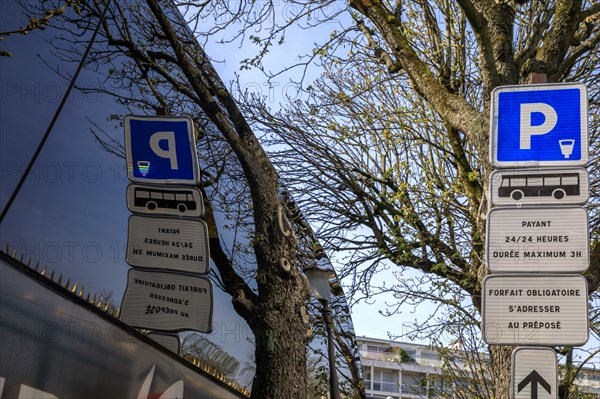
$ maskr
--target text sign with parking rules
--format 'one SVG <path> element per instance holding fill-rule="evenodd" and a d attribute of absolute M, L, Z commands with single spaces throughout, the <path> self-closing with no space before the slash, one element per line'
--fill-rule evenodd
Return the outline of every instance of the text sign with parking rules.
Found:
<path fill-rule="evenodd" d="M 555 273 L 576 273 L 585 271 L 589 265 L 589 250 L 588 217 L 585 208 L 576 206 L 555 207 L 548 207 L 494 208 L 487 214 L 486 254 L 486 263 L 492 273 L 534 272 Z"/>
<path fill-rule="evenodd" d="M 550 275 L 520 273 L 508 275 L 489 275 L 484 280 L 482 289 L 483 307 L 482 305 L 483 338 L 486 343 L 492 345 L 583 346 L 589 339 L 588 320 L 587 281 L 583 276 L 575 274 L 571 275 Z"/>

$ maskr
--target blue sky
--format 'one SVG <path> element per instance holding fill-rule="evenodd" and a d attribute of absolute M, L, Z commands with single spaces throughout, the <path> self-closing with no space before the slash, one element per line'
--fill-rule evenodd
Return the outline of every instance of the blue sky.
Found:
<path fill-rule="evenodd" d="M 205 52 L 217 62 L 213 63 L 226 85 L 239 78 L 242 90 L 246 89 L 260 95 L 268 96 L 268 105 L 277 110 L 280 103 L 286 103 L 286 96 L 302 98 L 303 93 L 298 93 L 292 80 L 296 81 L 303 71 L 302 67 L 298 67 L 286 73 L 272 78 L 270 84 L 263 73 L 255 69 L 249 70 L 239 70 L 242 60 L 253 57 L 258 50 L 258 46 L 248 41 L 242 44 L 238 42 L 227 44 L 218 43 L 219 39 L 228 37 L 232 31 L 228 31 L 220 36 L 215 36 L 205 47 Z M 368 301 L 362 301 L 352 306 L 352 317 L 356 335 L 386 339 L 392 335 L 396 336 L 405 335 L 399 340 L 410 341 L 407 335 L 411 330 L 410 325 L 427 313 L 432 311 L 433 307 L 425 304 L 418 309 L 418 314 L 412 306 L 403 307 L 402 313 L 389 317 L 381 314 L 390 307 L 386 304 L 397 302 L 391 294 L 382 294 Z M 276 72 L 296 62 L 306 54 L 311 54 L 316 45 L 327 39 L 334 29 L 340 29 L 340 23 L 348 25 L 348 21 L 341 20 L 321 25 L 310 30 L 291 29 L 286 36 L 286 42 L 280 46 L 273 46 L 265 57 L 263 63 L 267 71 Z M 395 281 L 393 274 L 394 265 L 388 270 L 380 273 L 373 278 L 373 283 L 378 285 Z M 319 76 L 321 69 L 313 63 L 308 69 L 303 86 L 306 87 Z M 417 342 L 427 344 L 427 339 L 416 338 Z M 335 266 L 335 254 L 329 254 Z M 352 281 L 344 281 L 346 285 Z"/>

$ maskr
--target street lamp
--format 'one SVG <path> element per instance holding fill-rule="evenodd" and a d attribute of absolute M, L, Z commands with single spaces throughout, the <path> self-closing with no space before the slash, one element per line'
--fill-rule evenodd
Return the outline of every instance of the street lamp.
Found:
<path fill-rule="evenodd" d="M 326 328 L 328 346 L 328 357 L 330 377 L 329 379 L 330 391 L 330 399 L 340 399 L 339 385 L 335 361 L 335 352 L 332 328 L 332 321 L 331 312 L 329 306 L 329 300 L 332 293 L 329 277 L 335 273 L 331 270 L 325 270 L 314 267 L 315 268 L 305 269 L 304 273 L 309 280 L 313 296 L 318 299 L 322 306 L 322 313 Z"/>

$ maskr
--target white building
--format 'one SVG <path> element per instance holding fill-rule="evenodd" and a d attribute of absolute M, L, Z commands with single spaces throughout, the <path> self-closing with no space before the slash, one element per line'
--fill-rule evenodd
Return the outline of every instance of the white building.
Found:
<path fill-rule="evenodd" d="M 600 369 L 591 369 L 587 368 L 582 370 L 578 375 L 576 382 L 582 391 L 591 393 L 596 395 L 597 398 L 600 398 Z"/>
<path fill-rule="evenodd" d="M 433 377 L 440 376 L 442 363 L 438 358 L 438 352 L 424 345 L 413 344 L 365 337 L 356 337 L 360 350 L 367 399 L 382 399 L 386 398 L 405 399 L 436 398 L 435 391 L 444 388 L 441 381 Z M 600 396 L 600 370 L 587 368 L 581 371 L 576 382 L 582 390 Z M 456 364 L 460 366 L 461 352 L 457 351 Z"/>

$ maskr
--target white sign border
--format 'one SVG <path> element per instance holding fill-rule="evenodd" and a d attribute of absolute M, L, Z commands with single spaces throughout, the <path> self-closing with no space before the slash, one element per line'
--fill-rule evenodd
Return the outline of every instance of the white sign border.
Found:
<path fill-rule="evenodd" d="M 589 141 L 588 120 L 589 116 L 588 109 L 588 102 L 587 87 L 582 83 L 553 83 L 500 86 L 495 88 L 491 94 L 490 119 L 490 132 L 489 151 L 490 163 L 496 168 L 507 168 L 511 169 L 520 168 L 533 168 L 541 166 L 585 166 L 589 161 Z M 574 88 L 578 89 L 582 92 L 580 105 L 581 109 L 582 130 L 581 151 L 582 159 L 569 161 L 499 161 L 497 156 L 498 144 L 498 101 L 500 93 L 505 92 L 514 92 L 573 89 Z"/>

